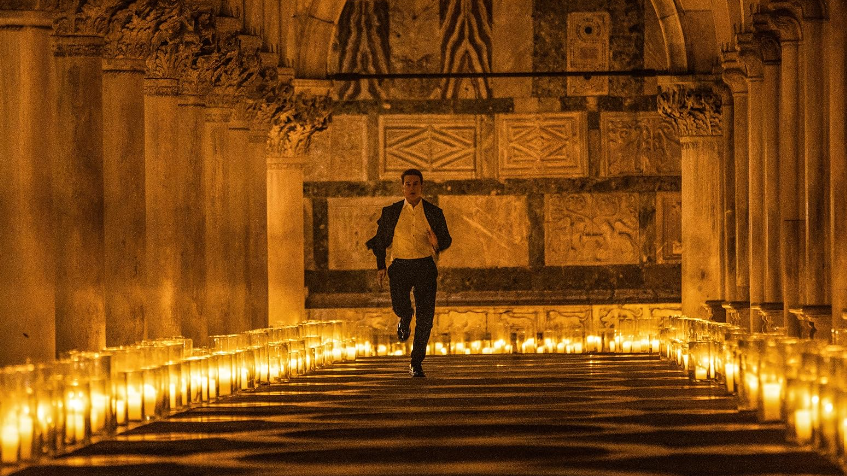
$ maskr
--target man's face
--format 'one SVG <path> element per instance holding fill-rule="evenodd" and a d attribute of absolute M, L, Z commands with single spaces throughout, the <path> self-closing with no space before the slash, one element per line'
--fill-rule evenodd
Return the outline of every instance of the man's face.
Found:
<path fill-rule="evenodd" d="M 422 198 L 422 185 L 420 177 L 416 175 L 407 175 L 403 177 L 403 191 L 405 199 L 415 207 Z"/>

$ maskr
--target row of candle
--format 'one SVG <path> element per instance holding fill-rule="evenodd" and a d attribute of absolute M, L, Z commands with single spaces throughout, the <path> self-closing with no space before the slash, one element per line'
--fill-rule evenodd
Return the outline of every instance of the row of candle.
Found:
<path fill-rule="evenodd" d="M 134 424 L 160 418 L 176 411 L 261 385 L 284 380 L 336 362 L 356 359 L 356 346 L 343 321 L 308 321 L 295 326 L 282 326 L 248 331 L 240 334 L 210 336 L 210 348 L 194 348 L 191 340 L 179 337 L 146 341 L 130 346 L 107 348 L 99 352 L 71 352 L 59 360 L 49 363 L 12 366 L 0 369 L 0 460 L 4 464 L 16 464 L 58 454 Z"/>

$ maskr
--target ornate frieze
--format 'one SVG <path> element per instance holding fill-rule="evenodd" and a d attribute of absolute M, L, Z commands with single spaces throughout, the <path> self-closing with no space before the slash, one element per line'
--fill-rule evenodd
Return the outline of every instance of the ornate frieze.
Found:
<path fill-rule="evenodd" d="M 496 119 L 499 142 L 499 176 L 504 178 L 513 177 L 580 177 L 588 175 L 587 132 L 587 120 L 585 114 L 575 112 L 538 115 L 530 114 L 516 114 L 498 115 Z"/>
<path fill-rule="evenodd" d="M 701 86 L 694 88 L 684 85 L 677 84 L 669 87 L 660 87 L 661 91 L 657 98 L 659 112 L 673 122 L 680 137 L 705 136 L 718 136 L 722 134 L 722 95 L 710 86 Z"/>
<path fill-rule="evenodd" d="M 547 266 L 578 265 L 629 264 L 638 264 L 640 257 L 640 239 L 638 198 L 636 194 L 620 193 L 597 193 L 593 194 L 579 194 L 545 195 L 545 261 Z"/>
<path fill-rule="evenodd" d="M 681 153 L 680 142 L 673 125 L 669 120 L 654 112 L 639 112 L 637 113 L 601 113 L 602 160 L 601 165 L 601 175 L 606 176 L 647 175 L 681 175 Z"/>
<path fill-rule="evenodd" d="M 605 71 L 609 69 L 610 55 L 609 51 L 611 18 L 609 12 L 579 12 L 569 13 L 567 17 L 568 30 L 567 65 L 569 71 Z M 597 76 L 589 78 L 575 77 L 569 77 L 567 84 L 568 96 L 593 96 L 609 94 L 609 81 L 607 76 Z"/>
<path fill-rule="evenodd" d="M 380 161 L 379 174 L 381 179 L 396 180 L 402 171 L 409 168 L 418 168 L 428 177 L 436 179 L 475 179 L 478 166 L 478 118 L 468 115 L 380 115 L 379 120 Z"/>

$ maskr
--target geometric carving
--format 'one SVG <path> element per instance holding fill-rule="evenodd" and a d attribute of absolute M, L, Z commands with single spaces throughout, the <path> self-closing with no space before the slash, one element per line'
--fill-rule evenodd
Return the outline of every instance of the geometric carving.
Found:
<path fill-rule="evenodd" d="M 389 72 L 388 55 L 388 2 L 383 0 L 360 0 L 347 2 L 338 21 L 337 32 L 337 39 L 340 51 L 338 59 L 338 71 L 342 73 L 359 73 L 384 74 Z M 341 82 L 338 87 L 338 97 L 342 100 L 381 99 L 388 97 L 382 85 L 383 80 L 365 79 L 365 80 Z"/>
<path fill-rule="evenodd" d="M 657 263 L 677 263 L 681 261 L 682 245 L 681 214 L 681 194 L 677 192 L 656 192 L 656 241 Z"/>
<path fill-rule="evenodd" d="M 529 114 L 509 114 L 496 116 L 499 141 L 499 178 L 515 177 L 583 177 L 588 175 L 587 156 L 587 121 L 585 113 L 554 113 L 541 115 Z"/>
<path fill-rule="evenodd" d="M 492 21 L 492 0 L 440 0 L 441 40 L 441 73 L 491 73 Z M 492 95 L 487 78 L 447 78 L 441 82 L 441 99 L 487 99 Z"/>
<path fill-rule="evenodd" d="M 567 65 L 568 71 L 607 71 L 609 67 L 609 49 L 611 20 L 609 12 L 577 12 L 568 14 L 567 19 L 568 30 Z M 590 78 L 578 77 L 568 77 L 567 88 L 568 96 L 592 96 L 609 94 L 609 82 L 607 76 L 595 76 Z"/>
<path fill-rule="evenodd" d="M 454 196 L 440 195 L 439 206 L 443 209 L 451 234 L 454 238 L 451 248 L 441 255 L 439 262 L 439 267 L 470 268 L 521 267 L 529 266 L 528 242 L 529 224 L 527 213 L 527 202 L 525 196 Z"/>
<path fill-rule="evenodd" d="M 627 264 L 638 264 L 640 255 L 638 195 L 626 193 L 577 194 L 545 195 L 545 261 L 547 266 L 578 265 Z"/>
<path fill-rule="evenodd" d="M 601 135 L 603 142 L 602 147 L 601 176 L 646 175 L 681 175 L 681 149 L 679 139 L 671 121 L 661 116 L 656 112 L 638 112 L 636 113 L 601 113 Z"/>
<path fill-rule="evenodd" d="M 313 136 L 304 167 L 304 181 L 367 181 L 367 176 L 366 166 L 368 153 L 367 140 L 367 117 L 363 115 L 334 115 L 330 124 L 326 130 Z"/>
<path fill-rule="evenodd" d="M 377 220 L 380 216 L 382 208 L 396 201 L 396 197 L 363 197 L 359 198 L 328 198 L 328 267 L 332 270 L 349 270 L 376 269 L 376 261 L 372 252 L 365 246 L 365 242 L 376 234 L 377 226 Z"/>
<path fill-rule="evenodd" d="M 416 168 L 421 170 L 427 179 L 475 179 L 478 161 L 477 140 L 478 121 L 476 117 L 471 115 L 379 115 L 380 165 L 379 172 L 380 178 L 394 180 L 403 171 L 409 168 Z"/>

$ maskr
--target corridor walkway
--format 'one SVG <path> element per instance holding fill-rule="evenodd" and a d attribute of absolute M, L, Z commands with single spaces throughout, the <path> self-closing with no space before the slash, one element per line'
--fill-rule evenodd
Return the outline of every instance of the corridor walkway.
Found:
<path fill-rule="evenodd" d="M 819 455 L 785 442 L 782 426 L 757 424 L 753 415 L 735 411 L 735 400 L 715 385 L 690 383 L 683 374 L 653 356 L 601 355 L 499 355 L 427 357 L 427 379 L 410 379 L 405 372 L 406 358 L 374 358 L 339 364 L 287 383 L 265 387 L 140 427 L 51 462 L 19 471 L 14 474 L 47 476 L 150 475 L 396 475 L 497 474 L 520 475 L 840 475 L 842 471 Z"/>

